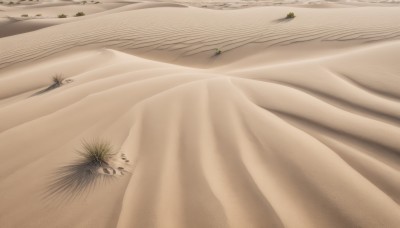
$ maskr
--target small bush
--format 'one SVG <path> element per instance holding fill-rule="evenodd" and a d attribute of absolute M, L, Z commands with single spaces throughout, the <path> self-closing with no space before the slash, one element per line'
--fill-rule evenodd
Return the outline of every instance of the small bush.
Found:
<path fill-rule="evenodd" d="M 62 85 L 63 83 L 64 77 L 63 79 L 62 75 L 58 74 L 52 77 L 53 85 L 56 87 L 58 87 Z"/>
<path fill-rule="evenodd" d="M 41 17 L 43 15 L 41 14 L 36 14 L 37 17 Z"/>
<path fill-rule="evenodd" d="M 93 4 L 98 4 L 101 3 L 97 1 Z"/>
<path fill-rule="evenodd" d="M 60 74 L 57 74 L 52 77 L 52 84 L 48 86 L 48 87 L 36 92 L 32 96 L 40 95 L 48 92 L 58 88 L 65 84 L 64 83 L 64 82 L 67 83 L 69 79 L 65 80 L 64 81 L 64 77 Z"/>
<path fill-rule="evenodd" d="M 10 2 L 7 4 L 12 5 L 14 4 L 14 2 Z"/>
<path fill-rule="evenodd" d="M 28 17 L 28 14 L 24 14 L 22 15 L 20 16 L 22 17 Z"/>
<path fill-rule="evenodd" d="M 82 12 L 77 12 L 79 13 L 76 13 L 75 17 L 84 16 L 86 15 Z"/>
<path fill-rule="evenodd" d="M 61 14 L 57 16 L 59 17 L 57 18 L 67 18 L 67 15 L 63 14 Z"/>
<path fill-rule="evenodd" d="M 287 19 L 291 19 L 295 18 L 295 14 L 293 12 L 289 12 L 291 13 L 288 13 L 286 17 Z"/>
<path fill-rule="evenodd" d="M 99 139 L 94 139 L 90 141 L 83 140 L 82 143 L 82 150 L 78 151 L 81 156 L 85 159 L 88 164 L 91 164 L 97 166 L 108 166 L 110 160 L 115 154 L 111 145 L 108 141 L 104 141 Z"/>
<path fill-rule="evenodd" d="M 220 55 L 222 52 L 220 49 L 216 48 L 215 51 L 215 55 Z"/>

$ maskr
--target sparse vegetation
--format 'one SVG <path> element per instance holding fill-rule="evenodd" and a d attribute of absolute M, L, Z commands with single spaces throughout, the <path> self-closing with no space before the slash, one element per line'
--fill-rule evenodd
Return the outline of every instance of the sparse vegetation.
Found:
<path fill-rule="evenodd" d="M 22 14 L 21 17 L 28 17 L 28 14 Z"/>
<path fill-rule="evenodd" d="M 62 85 L 63 83 L 64 77 L 63 79 L 62 75 L 58 74 L 52 77 L 53 85 L 53 86 L 58 87 Z"/>
<path fill-rule="evenodd" d="M 286 18 L 288 19 L 292 19 L 296 17 L 294 13 L 292 12 L 291 12 L 287 14 Z"/>
<path fill-rule="evenodd" d="M 216 48 L 215 51 L 215 55 L 220 55 L 222 52 L 220 49 Z"/>
<path fill-rule="evenodd" d="M 67 18 L 67 15 L 63 14 L 61 14 L 57 16 L 59 17 L 57 18 Z"/>
<path fill-rule="evenodd" d="M 13 2 L 9 2 L 8 5 L 13 5 L 15 3 Z"/>
<path fill-rule="evenodd" d="M 99 4 L 101 2 L 97 1 L 93 4 Z"/>
<path fill-rule="evenodd" d="M 98 139 L 94 139 L 90 141 L 83 140 L 82 143 L 82 150 L 78 151 L 81 156 L 85 159 L 87 163 L 92 165 L 99 166 L 108 166 L 110 160 L 115 154 L 111 145 L 108 141 L 106 141 Z"/>
<path fill-rule="evenodd" d="M 111 163 L 111 159 L 118 153 L 114 153 L 111 143 L 104 140 L 94 139 L 89 141 L 83 140 L 82 145 L 77 151 L 81 158 L 75 160 L 74 162 L 58 168 L 54 173 L 48 184 L 48 190 L 44 196 L 52 199 L 55 197 L 62 197 L 61 200 L 71 200 L 88 193 L 97 185 L 105 182 L 106 178 L 115 178 L 117 174 L 124 175 L 126 171 L 123 166 L 118 166 L 118 168 L 114 168 Z"/>
<path fill-rule="evenodd" d="M 81 12 L 77 12 L 79 13 L 76 13 L 75 17 L 84 16 L 85 16 L 85 13 Z"/>
<path fill-rule="evenodd" d="M 37 92 L 32 95 L 33 96 L 40 95 L 55 89 L 61 87 L 63 85 L 64 85 L 64 78 L 61 74 L 57 74 L 52 77 L 52 84 L 48 86 L 48 87 Z M 70 79 L 66 79 L 68 80 L 65 80 L 65 83 L 70 83 L 66 81 L 71 80 Z"/>
<path fill-rule="evenodd" d="M 41 14 L 36 14 L 37 17 L 41 17 L 43 15 Z"/>

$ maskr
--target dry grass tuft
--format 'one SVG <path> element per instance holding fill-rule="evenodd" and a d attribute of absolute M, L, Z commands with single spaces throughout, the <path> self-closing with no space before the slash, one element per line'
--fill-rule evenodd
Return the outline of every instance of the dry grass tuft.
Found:
<path fill-rule="evenodd" d="M 85 159 L 87 163 L 92 165 L 99 166 L 107 166 L 109 165 L 109 161 L 115 154 L 111 145 L 108 141 L 98 139 L 94 139 L 89 141 L 83 140 L 82 143 L 82 150 L 78 151 L 81 156 Z"/>

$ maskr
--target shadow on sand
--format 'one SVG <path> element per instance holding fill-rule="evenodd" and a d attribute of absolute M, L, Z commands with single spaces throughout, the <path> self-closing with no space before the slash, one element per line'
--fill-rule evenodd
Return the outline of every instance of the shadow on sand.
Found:
<path fill-rule="evenodd" d="M 286 17 L 278 19 L 271 21 L 274 23 L 287 23 L 294 19 L 295 18 L 289 18 Z"/>
<path fill-rule="evenodd" d="M 49 200 L 56 199 L 68 201 L 73 200 L 79 197 L 84 197 L 88 195 L 97 185 L 104 184 L 116 178 L 112 175 L 105 175 L 98 172 L 98 169 L 106 168 L 89 162 L 81 158 L 72 164 L 61 167 L 55 171 L 51 177 L 45 193 L 44 198 Z"/>
<path fill-rule="evenodd" d="M 44 93 L 48 92 L 59 87 L 61 87 L 61 84 L 57 84 L 53 83 L 53 84 L 46 88 L 37 92 L 30 96 L 35 96 L 40 95 Z"/>
<path fill-rule="evenodd" d="M 35 93 L 31 95 L 31 97 L 34 96 L 40 95 L 42 94 L 50 91 L 60 87 L 63 85 L 64 85 L 64 79 L 62 76 L 63 75 L 57 75 L 52 78 L 53 83 L 49 86 L 46 88 Z M 68 83 L 72 81 L 71 79 L 67 79 L 65 82 Z"/>

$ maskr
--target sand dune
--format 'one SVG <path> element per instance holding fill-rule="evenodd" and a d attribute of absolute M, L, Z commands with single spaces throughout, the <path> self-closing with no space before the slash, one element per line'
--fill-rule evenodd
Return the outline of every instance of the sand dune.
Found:
<path fill-rule="evenodd" d="M 220 11 L 160 3 L 137 3 L 103 11 L 38 30 L 0 38 L 0 227 L 119 227 L 239 227 L 379 227 L 396 228 L 400 222 L 400 140 L 400 64 L 400 30 L 398 9 L 387 7 L 340 8 L 318 9 L 286 7 L 265 7 L 227 11 Z M 117 153 L 110 163 L 114 168 L 100 169 L 99 177 L 81 172 L 82 166 L 77 160 L 82 140 L 98 137 L 109 140 Z M 54 86 L 51 77 L 59 73 L 65 78 L 61 85 Z M 282 19 L 291 10 L 298 16 L 292 20 Z M 216 47 L 222 51 L 218 56 L 215 52 Z"/>
<path fill-rule="evenodd" d="M 267 48 L 292 45 L 290 51 L 293 55 L 308 54 L 311 45 L 317 46 L 316 50 L 331 49 L 335 51 L 347 47 L 372 42 L 393 40 L 400 36 L 400 26 L 396 23 L 400 18 L 397 8 L 320 9 L 316 10 L 287 8 L 254 8 L 249 10 L 233 11 L 219 11 L 177 7 L 167 8 L 162 7 L 130 12 L 123 12 L 77 22 L 69 23 L 47 28 L 36 33 L 22 34 L 16 38 L 11 37 L 2 39 L 0 44 L 3 51 L 0 57 L 0 68 L 28 60 L 35 60 L 64 51 L 86 47 L 95 48 L 106 47 L 134 54 L 142 57 L 184 65 L 207 67 L 224 64 L 263 51 Z M 287 12 L 295 10 L 298 18 L 291 21 L 283 19 Z M 224 58 L 212 58 L 216 47 L 224 51 Z M 49 37 L 50 42 L 46 42 L 42 37 Z M 83 32 L 88 27 L 94 28 L 87 32 Z M 101 23 L 104 19 L 108 23 Z M 295 47 L 297 52 L 292 53 Z M 203 18 L 200 22 L 197 18 Z"/>

